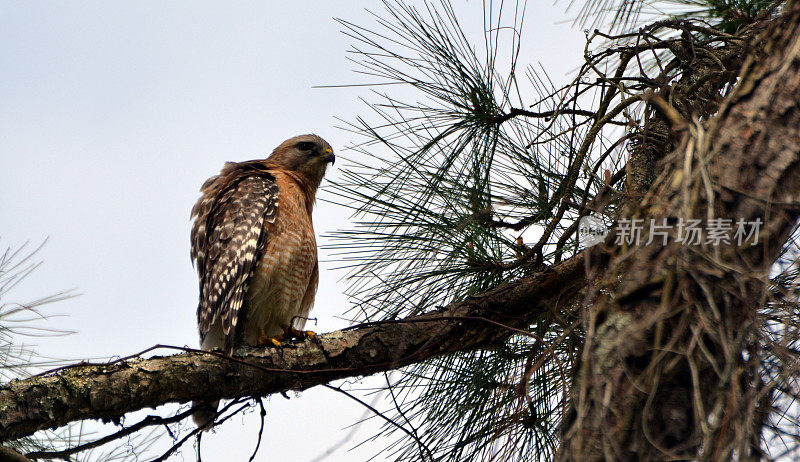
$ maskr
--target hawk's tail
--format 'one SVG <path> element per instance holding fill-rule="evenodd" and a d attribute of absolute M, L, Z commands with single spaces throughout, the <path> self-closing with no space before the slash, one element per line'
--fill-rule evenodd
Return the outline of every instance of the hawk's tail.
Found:
<path fill-rule="evenodd" d="M 202 431 L 207 431 L 213 428 L 214 420 L 216 416 L 219 403 L 219 401 L 210 401 L 193 402 L 193 406 L 195 410 L 192 415 L 192 418 L 197 427 L 202 429 Z"/>

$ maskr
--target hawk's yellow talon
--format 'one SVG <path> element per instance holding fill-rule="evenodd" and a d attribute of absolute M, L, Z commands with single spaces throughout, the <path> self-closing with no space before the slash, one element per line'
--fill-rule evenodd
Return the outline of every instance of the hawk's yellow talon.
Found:
<path fill-rule="evenodd" d="M 308 338 L 313 340 L 316 337 L 316 333 L 312 331 L 302 331 L 297 329 L 293 327 L 289 327 L 286 331 L 285 335 L 294 337 L 299 339 Z"/>
<path fill-rule="evenodd" d="M 260 328 L 258 336 L 257 341 L 259 345 L 265 345 L 270 344 L 276 347 L 281 348 L 281 341 L 279 341 L 283 339 L 283 336 L 272 337 L 268 336 L 263 328 Z"/>

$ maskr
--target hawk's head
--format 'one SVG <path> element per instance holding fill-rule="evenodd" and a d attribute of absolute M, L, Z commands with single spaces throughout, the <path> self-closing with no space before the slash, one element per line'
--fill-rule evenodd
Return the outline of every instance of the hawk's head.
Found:
<path fill-rule="evenodd" d="M 283 142 L 273 151 L 268 160 L 286 170 L 295 171 L 302 174 L 315 187 L 319 185 L 325 173 L 328 163 L 334 163 L 335 156 L 331 147 L 326 141 L 317 135 L 309 134 L 293 137 Z"/>

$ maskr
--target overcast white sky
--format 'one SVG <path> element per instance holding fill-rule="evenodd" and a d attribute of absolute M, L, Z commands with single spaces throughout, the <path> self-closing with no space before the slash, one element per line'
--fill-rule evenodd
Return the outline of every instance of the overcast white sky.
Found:
<path fill-rule="evenodd" d="M 50 240 L 40 254 L 45 263 L 6 301 L 22 302 L 73 287 L 83 295 L 45 307 L 46 314 L 65 314 L 41 325 L 78 331 L 67 337 L 36 339 L 41 354 L 76 359 L 127 355 L 157 343 L 196 346 L 196 275 L 189 261 L 189 213 L 204 179 L 218 172 L 224 162 L 264 157 L 284 138 L 311 131 L 327 139 L 341 157 L 353 136 L 336 128 L 335 116 L 351 120 L 366 109 L 357 97 L 368 93 L 367 88 L 319 89 L 312 86 L 364 82 L 344 53 L 353 43 L 332 18 L 339 17 L 369 27 L 376 23 L 363 9 L 382 10 L 377 1 L 212 2 L 200 1 L 36 2 L 0 1 L 0 247 Z M 344 438 L 365 409 L 330 390 L 318 388 L 290 400 L 271 397 L 259 460 L 310 461 Z M 565 3 L 529 2 L 521 62 L 542 64 L 556 82 L 563 82 L 579 61 L 583 48 L 583 32 L 563 22 Z M 233 419 L 203 440 L 204 460 L 247 460 L 255 444 L 258 427 L 256 415 Z M 329 270 L 336 265 L 323 249 L 319 292 L 313 316 L 320 318 L 315 331 L 328 332 L 347 325 L 339 318 L 348 308 L 342 272 Z M 351 441 L 324 461 L 367 460 L 383 446 L 382 440 L 346 451 L 371 435 L 376 423 L 362 427 Z M 319 201 L 314 218 L 317 235 L 347 226 L 347 210 Z M 483 15 L 481 1 L 453 1 L 466 26 L 478 34 Z M 173 460 L 195 460 L 191 445 Z M 336 178 L 346 162 L 338 162 L 328 176 Z"/>

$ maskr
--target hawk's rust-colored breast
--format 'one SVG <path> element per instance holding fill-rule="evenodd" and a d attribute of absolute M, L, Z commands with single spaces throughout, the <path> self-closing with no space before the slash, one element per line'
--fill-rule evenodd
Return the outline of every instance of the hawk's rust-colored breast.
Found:
<path fill-rule="evenodd" d="M 303 300 L 309 290 L 316 291 L 317 250 L 310 210 L 309 198 L 298 181 L 290 174 L 282 172 L 273 172 L 280 192 L 277 217 L 274 222 L 263 224 L 267 239 L 256 269 L 249 283 L 248 293 L 249 311 L 245 339 L 252 344 L 262 328 L 270 336 L 278 335 L 287 328 L 295 316 L 306 317 L 312 306 L 303 306 Z M 298 328 L 302 328 L 304 322 L 300 320 L 294 324 Z"/>

